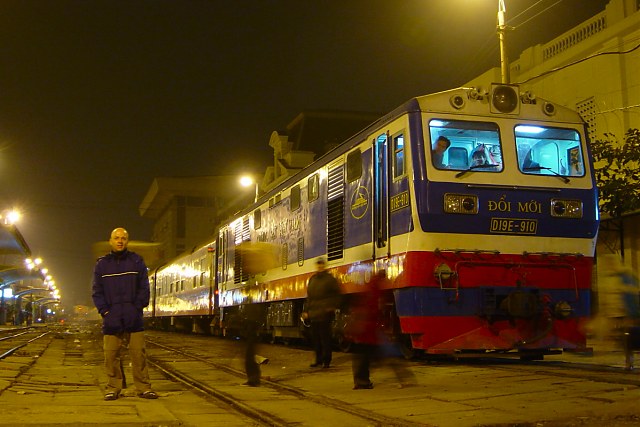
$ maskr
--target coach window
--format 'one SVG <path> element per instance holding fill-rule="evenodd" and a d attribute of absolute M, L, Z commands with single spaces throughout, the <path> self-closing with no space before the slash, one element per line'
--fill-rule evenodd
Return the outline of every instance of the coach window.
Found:
<path fill-rule="evenodd" d="M 318 174 L 314 174 L 308 178 L 308 183 L 307 187 L 308 195 L 308 201 L 311 202 L 317 200 L 319 196 L 319 176 Z"/>
<path fill-rule="evenodd" d="M 393 153 L 394 159 L 393 178 L 396 179 L 404 175 L 405 173 L 405 161 L 404 140 L 404 136 L 401 134 L 393 137 Z"/>
<path fill-rule="evenodd" d="M 290 211 L 294 211 L 298 209 L 300 207 L 301 203 L 301 192 L 300 185 L 296 185 L 292 187 L 290 197 Z"/>
<path fill-rule="evenodd" d="M 260 209 L 256 209 L 253 213 L 254 230 L 255 228 L 256 230 L 261 228 L 261 211 Z"/>
<path fill-rule="evenodd" d="M 352 182 L 358 179 L 362 176 L 362 157 L 360 149 L 357 149 L 347 155 L 347 182 Z"/>

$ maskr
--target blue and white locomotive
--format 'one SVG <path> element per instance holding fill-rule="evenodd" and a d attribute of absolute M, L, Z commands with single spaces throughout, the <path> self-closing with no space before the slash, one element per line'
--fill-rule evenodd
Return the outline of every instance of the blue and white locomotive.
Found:
<path fill-rule="evenodd" d="M 584 327 L 590 313 L 591 271 L 599 221 L 597 195 L 583 119 L 574 111 L 522 92 L 516 85 L 494 84 L 490 89 L 464 88 L 413 98 L 309 165 L 219 227 L 216 236 L 199 250 L 210 255 L 209 262 L 193 260 L 191 274 L 204 274 L 198 268 L 209 269 L 206 283 L 199 281 L 202 292 L 156 284 L 154 302 L 173 301 L 175 309 L 157 306 L 149 310 L 157 317 L 168 315 L 174 321 L 197 318 L 222 333 L 237 327 L 244 303 L 261 304 L 265 313 L 263 334 L 276 338 L 299 338 L 304 329 L 299 318 L 316 257 L 327 257 L 329 270 L 340 280 L 345 296 L 362 290 L 375 272 L 384 269 L 388 278 L 386 321 L 380 326 L 409 352 L 421 351 L 434 354 L 455 354 L 465 352 L 512 352 L 527 357 L 562 349 L 581 349 L 586 343 Z M 257 244 L 268 248 L 270 262 L 248 263 L 252 252 L 243 249 Z M 447 137 L 448 147 L 437 163 L 432 151 L 439 137 Z M 349 317 L 337 313 L 336 338 Z M 193 318 L 193 303 L 202 310 Z"/>

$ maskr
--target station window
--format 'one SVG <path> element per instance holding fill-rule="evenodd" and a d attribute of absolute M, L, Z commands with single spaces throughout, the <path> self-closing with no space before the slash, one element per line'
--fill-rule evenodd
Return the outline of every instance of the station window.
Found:
<path fill-rule="evenodd" d="M 253 213 L 254 230 L 255 228 L 256 230 L 261 228 L 261 211 L 260 209 L 256 209 Z"/>

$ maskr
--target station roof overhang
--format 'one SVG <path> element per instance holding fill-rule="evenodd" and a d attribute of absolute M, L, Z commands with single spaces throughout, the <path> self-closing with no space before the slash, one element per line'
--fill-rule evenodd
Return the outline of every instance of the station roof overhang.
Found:
<path fill-rule="evenodd" d="M 34 270 L 22 267 L 2 265 L 0 265 L 0 286 L 6 286 L 18 281 L 32 279 L 43 279 L 42 272 L 38 270 Z"/>
<path fill-rule="evenodd" d="M 20 255 L 26 257 L 31 256 L 31 251 L 23 236 L 15 226 L 16 225 L 3 225 L 0 226 L 0 255 Z"/>
<path fill-rule="evenodd" d="M 21 280 L 32 279 L 43 279 L 41 271 L 29 269 L 23 265 L 24 259 L 31 256 L 31 251 L 24 238 L 15 225 L 0 224 L 0 254 L 5 260 L 0 265 L 0 286 L 5 286 Z M 15 256 L 19 257 L 21 263 L 18 265 L 6 262 Z"/>

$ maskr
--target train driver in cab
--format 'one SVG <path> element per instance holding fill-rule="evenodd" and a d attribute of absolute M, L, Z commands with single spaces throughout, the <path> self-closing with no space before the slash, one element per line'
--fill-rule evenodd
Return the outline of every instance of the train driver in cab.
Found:
<path fill-rule="evenodd" d="M 444 164 L 444 155 L 446 151 L 450 146 L 451 142 L 448 138 L 443 136 L 439 136 L 433 146 L 432 151 L 432 157 L 434 166 L 439 169 L 444 169 L 448 167 L 448 165 Z"/>
<path fill-rule="evenodd" d="M 497 171 L 500 165 L 496 162 L 488 148 L 483 144 L 479 144 L 473 151 L 470 158 L 470 168 L 481 168 L 484 170 Z"/>

